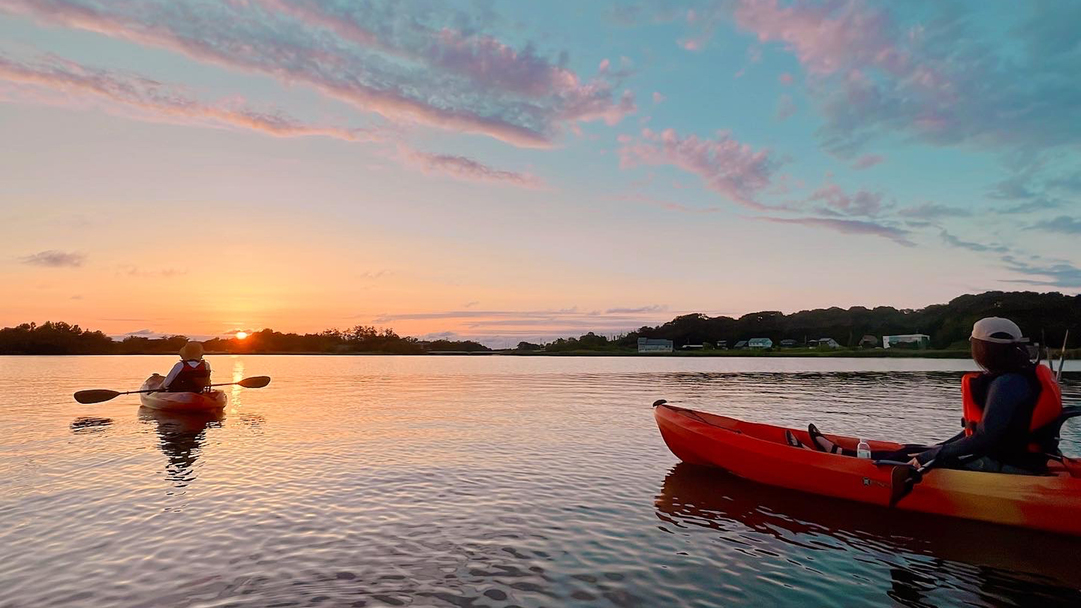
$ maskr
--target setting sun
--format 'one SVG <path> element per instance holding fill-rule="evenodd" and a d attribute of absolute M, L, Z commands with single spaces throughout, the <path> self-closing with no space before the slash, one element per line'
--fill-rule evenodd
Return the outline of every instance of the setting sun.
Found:
<path fill-rule="evenodd" d="M 237 331 L 235 334 L 236 339 L 241 340 L 243 340 L 248 337 L 248 333 L 244 331 Z"/>

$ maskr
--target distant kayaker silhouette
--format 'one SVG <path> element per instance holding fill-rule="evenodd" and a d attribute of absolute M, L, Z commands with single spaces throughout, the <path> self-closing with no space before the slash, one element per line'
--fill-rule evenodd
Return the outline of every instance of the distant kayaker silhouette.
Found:
<path fill-rule="evenodd" d="M 1027 348 L 1027 340 L 1014 322 L 1004 318 L 990 317 L 975 322 L 970 339 L 972 357 L 984 372 L 965 374 L 962 380 L 963 432 L 943 443 L 933 446 L 909 446 L 897 451 L 871 453 L 874 460 L 905 461 L 918 468 L 933 461 L 936 467 L 1018 474 L 1038 474 L 1046 472 L 1049 455 L 1058 454 L 1057 437 L 1063 408 L 1061 390 L 1049 367 L 1032 361 Z M 836 446 L 812 424 L 807 428 L 814 448 L 826 452 L 855 456 L 857 452 Z M 789 431 L 785 437 L 794 446 L 803 446 Z"/>
<path fill-rule="evenodd" d="M 189 340 L 179 351 L 180 361 L 175 364 L 163 381 L 162 388 L 169 392 L 188 392 L 201 393 L 210 385 L 211 368 L 208 362 L 203 359 L 203 347 L 201 343 Z"/>

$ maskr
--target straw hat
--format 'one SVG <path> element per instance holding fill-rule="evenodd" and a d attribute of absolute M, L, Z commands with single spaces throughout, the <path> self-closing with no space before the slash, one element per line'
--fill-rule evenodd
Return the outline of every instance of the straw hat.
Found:
<path fill-rule="evenodd" d="M 203 358 L 203 347 L 201 343 L 193 341 L 189 341 L 182 347 L 178 353 L 182 360 L 199 360 Z"/>

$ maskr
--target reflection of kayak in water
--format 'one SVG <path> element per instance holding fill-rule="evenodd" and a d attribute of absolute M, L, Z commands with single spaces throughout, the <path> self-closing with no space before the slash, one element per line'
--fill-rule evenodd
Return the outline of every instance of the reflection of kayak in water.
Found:
<path fill-rule="evenodd" d="M 182 486 L 188 481 L 191 470 L 198 457 L 206 438 L 206 429 L 219 427 L 224 417 L 223 410 L 180 412 L 156 410 L 142 406 L 139 410 L 139 420 L 154 424 L 160 443 L 160 450 L 169 458 L 168 477 Z"/>
<path fill-rule="evenodd" d="M 139 394 L 142 405 L 150 409 L 176 411 L 211 411 L 222 410 L 225 406 L 228 399 L 226 394 L 219 390 L 210 390 L 203 393 L 181 392 L 156 392 Z M 151 390 L 160 388 L 165 378 L 157 374 L 153 374 L 143 384 L 140 390 Z"/>
<path fill-rule="evenodd" d="M 786 442 L 785 431 L 789 430 L 807 445 L 811 442 L 805 431 L 740 421 L 732 418 L 665 405 L 655 407 L 655 417 L 664 440 L 673 453 L 684 462 L 719 467 L 749 480 L 795 490 L 883 506 L 890 503 L 892 467 L 875 465 L 869 460 L 792 447 Z M 896 508 L 1077 535 L 1081 535 L 1081 478 L 1073 477 L 1063 464 L 1052 462 L 1051 474 L 1039 476 L 938 469 L 930 472 Z M 902 445 L 888 442 L 870 442 L 871 450 L 900 450 Z M 855 449 L 858 440 L 831 435 L 831 440 L 849 449 Z M 1081 469 L 1081 463 L 1065 459 L 1075 472 Z"/>
<path fill-rule="evenodd" d="M 893 586 L 925 591 L 938 586 L 949 588 L 951 579 L 960 579 L 961 587 L 975 578 L 980 587 L 994 587 L 996 595 L 1010 598 L 1001 605 L 1024 605 L 1033 598 L 1053 600 L 1043 605 L 1061 605 L 1063 599 L 1077 600 L 1081 595 L 1081 573 L 1073 562 L 1061 556 L 1078 554 L 1081 544 L 1077 538 L 1048 535 L 1018 528 L 994 527 L 981 523 L 900 511 L 888 513 L 878 507 L 769 486 L 745 480 L 715 468 L 678 463 L 667 475 L 655 502 L 658 517 L 669 531 L 680 535 L 682 530 L 704 529 L 737 543 L 747 540 L 749 534 L 774 539 L 785 546 L 754 544 L 797 559 L 824 551 L 849 552 L 866 560 L 869 551 L 874 561 L 892 564 Z M 929 582 L 906 580 L 918 573 L 917 579 L 930 578 Z"/>

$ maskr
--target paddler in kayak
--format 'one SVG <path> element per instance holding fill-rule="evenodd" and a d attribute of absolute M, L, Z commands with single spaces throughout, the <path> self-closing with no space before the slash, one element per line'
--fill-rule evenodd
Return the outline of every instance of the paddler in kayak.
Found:
<path fill-rule="evenodd" d="M 208 362 L 203 359 L 203 347 L 201 343 L 189 340 L 179 351 L 180 361 L 175 364 L 166 377 L 162 385 L 163 390 L 170 392 L 189 392 L 202 393 L 210 383 L 211 368 Z"/>
<path fill-rule="evenodd" d="M 939 467 L 1004 473 L 1037 474 L 1046 471 L 1048 456 L 1056 450 L 1056 423 L 1062 411 L 1061 390 L 1049 368 L 1030 360 L 1026 340 L 1017 324 L 1007 319 L 990 316 L 975 323 L 970 339 L 972 357 L 984 372 L 964 374 L 962 382 L 964 432 L 948 441 L 930 448 L 915 446 L 896 452 L 872 452 L 871 457 L 877 460 L 905 460 L 917 468 L 934 460 Z M 855 451 L 842 449 L 828 439 L 812 424 L 808 430 L 815 448 L 821 451 L 856 456 Z"/>

